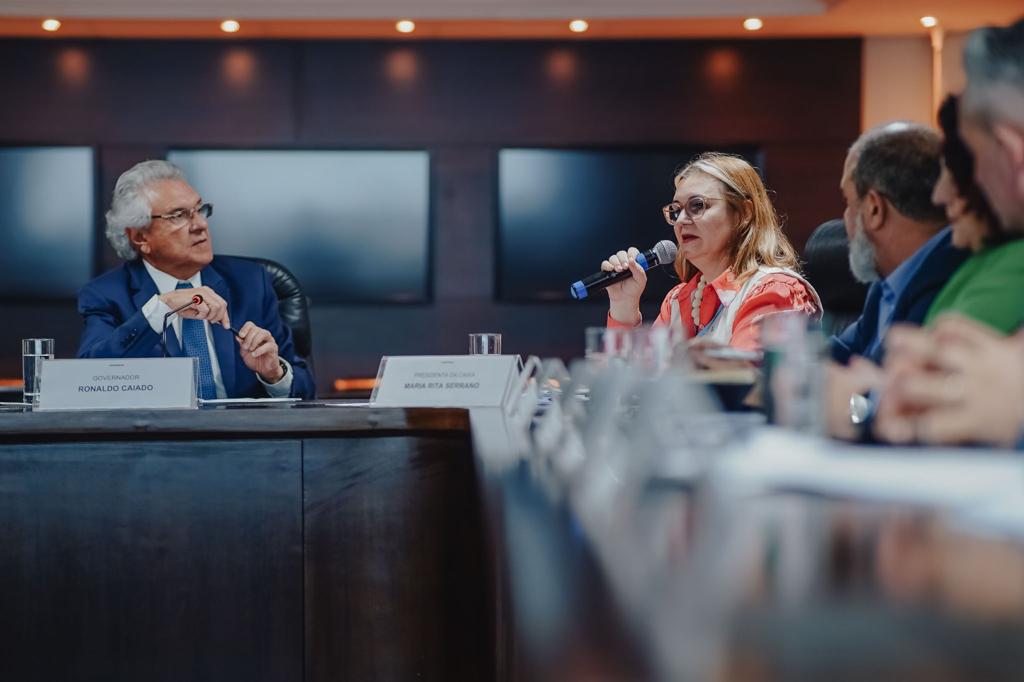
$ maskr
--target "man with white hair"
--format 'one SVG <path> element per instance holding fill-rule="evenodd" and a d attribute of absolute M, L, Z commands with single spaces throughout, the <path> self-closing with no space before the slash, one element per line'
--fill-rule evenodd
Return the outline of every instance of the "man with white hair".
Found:
<path fill-rule="evenodd" d="M 208 222 L 213 210 L 187 182 L 181 170 L 164 160 L 141 162 L 121 175 L 115 186 L 111 207 L 106 215 L 108 240 L 125 263 L 82 287 L 78 306 L 85 324 L 78 353 L 80 358 L 161 357 L 166 350 L 161 334 L 166 314 L 200 295 L 202 302 L 170 316 L 166 337 L 167 353 L 195 357 L 199 360 L 198 394 L 204 399 L 247 397 L 315 397 L 315 384 L 303 360 L 296 355 L 290 330 L 282 323 L 270 277 L 259 264 L 245 259 L 213 255 Z"/>
<path fill-rule="evenodd" d="M 963 317 L 948 317 L 938 322 L 934 334 L 912 329 L 894 330 L 886 368 L 887 380 L 876 424 L 876 432 L 887 440 L 933 443 L 985 443 L 1020 447 L 1024 418 L 1024 335 L 1020 332 L 1009 339 Z M 961 104 L 960 132 L 975 157 L 975 177 L 1006 231 L 1024 232 L 1024 18 L 1007 27 L 986 27 L 971 33 L 964 49 L 964 64 L 968 82 Z"/>
<path fill-rule="evenodd" d="M 1003 225 L 1009 231 L 1024 232 L 1024 18 L 1005 28 L 986 28 L 973 32 L 967 41 L 964 52 L 964 65 L 968 78 L 967 87 L 961 100 L 961 134 L 976 158 L 975 174 L 978 182 Z"/>

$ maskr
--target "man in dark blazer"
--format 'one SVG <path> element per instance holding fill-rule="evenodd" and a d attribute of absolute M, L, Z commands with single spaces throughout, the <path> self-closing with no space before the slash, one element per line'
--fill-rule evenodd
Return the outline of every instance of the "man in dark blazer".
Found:
<path fill-rule="evenodd" d="M 314 398 L 316 386 L 303 360 L 296 355 L 290 330 L 280 318 L 270 277 L 259 264 L 244 259 L 213 256 L 208 221 L 213 209 L 190 186 L 179 169 L 164 161 L 146 161 L 125 172 L 118 180 L 107 219 L 107 237 L 125 263 L 85 285 L 80 292 L 78 306 L 85 324 L 77 356 L 85 358 L 159 357 L 165 354 L 161 334 L 166 314 L 200 295 L 202 302 L 169 316 L 165 338 L 168 355 L 198 357 L 199 363 L 198 391 L 201 398 L 274 397 Z"/>
<path fill-rule="evenodd" d="M 861 316 L 842 332 L 830 339 L 830 348 L 833 360 L 846 365 L 856 354 L 878 364 L 882 362 L 884 334 L 892 323 L 902 322 L 919 324 L 923 321 L 934 298 L 967 256 L 967 252 L 951 246 L 951 230 L 946 228 L 920 249 L 920 266 L 914 276 L 909 278 L 902 295 L 895 299 L 889 324 L 882 328 L 879 323 L 882 300 L 885 292 L 880 281 L 874 282 L 868 291 Z"/>
<path fill-rule="evenodd" d="M 895 123 L 870 130 L 855 142 L 847 155 L 840 187 L 847 204 L 844 220 L 850 244 L 850 266 L 856 279 L 871 285 L 860 318 L 830 341 L 832 357 L 836 362 L 847 364 L 853 356 L 861 356 L 878 364 L 882 359 L 885 334 L 892 324 L 900 322 L 921 323 L 938 292 L 966 257 L 967 253 L 952 246 L 943 210 L 931 202 L 932 189 L 940 172 L 941 139 L 932 129 L 917 124 Z"/>
<path fill-rule="evenodd" d="M 827 417 L 829 434 L 850 439 L 863 435 L 863 425 L 872 418 L 875 406 L 874 393 L 881 387 L 882 377 L 879 365 L 884 354 L 884 337 L 894 323 L 922 323 L 934 298 L 968 254 L 952 247 L 944 210 L 931 202 L 932 191 L 940 173 L 941 139 L 934 130 L 918 124 L 898 122 L 868 130 L 851 147 L 846 159 L 840 186 L 846 202 L 844 221 L 850 245 L 850 268 L 857 280 L 871 284 L 861 316 L 843 332 L 830 339 L 830 352 L 835 363 L 829 368 Z"/>

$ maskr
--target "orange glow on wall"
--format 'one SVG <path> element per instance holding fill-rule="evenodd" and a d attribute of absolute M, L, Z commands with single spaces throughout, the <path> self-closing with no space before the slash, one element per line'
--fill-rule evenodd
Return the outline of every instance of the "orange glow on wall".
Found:
<path fill-rule="evenodd" d="M 359 390 L 363 391 L 368 390 L 372 390 L 376 385 L 376 378 L 348 378 L 344 379 L 335 379 L 334 384 L 334 390 L 338 392 L 355 391 Z"/>

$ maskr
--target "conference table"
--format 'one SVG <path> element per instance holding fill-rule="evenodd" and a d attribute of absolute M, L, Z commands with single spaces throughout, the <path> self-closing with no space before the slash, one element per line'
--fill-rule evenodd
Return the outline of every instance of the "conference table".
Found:
<path fill-rule="evenodd" d="M 1020 679 L 1024 664 L 1024 556 L 1020 541 L 960 527 L 939 511 L 922 505 L 859 500 L 791 488 L 723 500 L 702 480 L 656 476 L 606 510 L 599 525 L 580 515 L 571 490 L 520 452 L 523 443 L 498 410 L 380 408 L 340 401 L 179 411 L 0 412 L 0 678 L 52 680 L 408 680 L 863 679 L 936 680 Z"/>
<path fill-rule="evenodd" d="M 447 409 L 372 409 L 362 406 L 306 403 L 191 410 L 0 413 L 0 680 L 254 680 L 487 679 L 494 676 L 491 584 L 467 412 Z"/>

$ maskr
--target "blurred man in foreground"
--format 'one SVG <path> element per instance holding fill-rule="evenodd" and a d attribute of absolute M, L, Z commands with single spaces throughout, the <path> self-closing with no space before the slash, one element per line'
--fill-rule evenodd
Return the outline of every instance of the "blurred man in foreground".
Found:
<path fill-rule="evenodd" d="M 891 333 L 886 368 L 887 378 L 875 430 L 881 437 L 897 442 L 954 443 L 986 443 L 1004 446 L 1019 443 L 1024 419 L 1024 338 L 1020 333 L 1008 339 L 959 316 L 939 320 L 933 333 L 901 328 Z M 964 61 L 968 82 L 961 106 L 961 133 L 976 158 L 976 178 L 1006 230 L 1024 231 L 1024 19 L 1007 28 L 983 28 L 972 33 L 965 48 Z"/>

